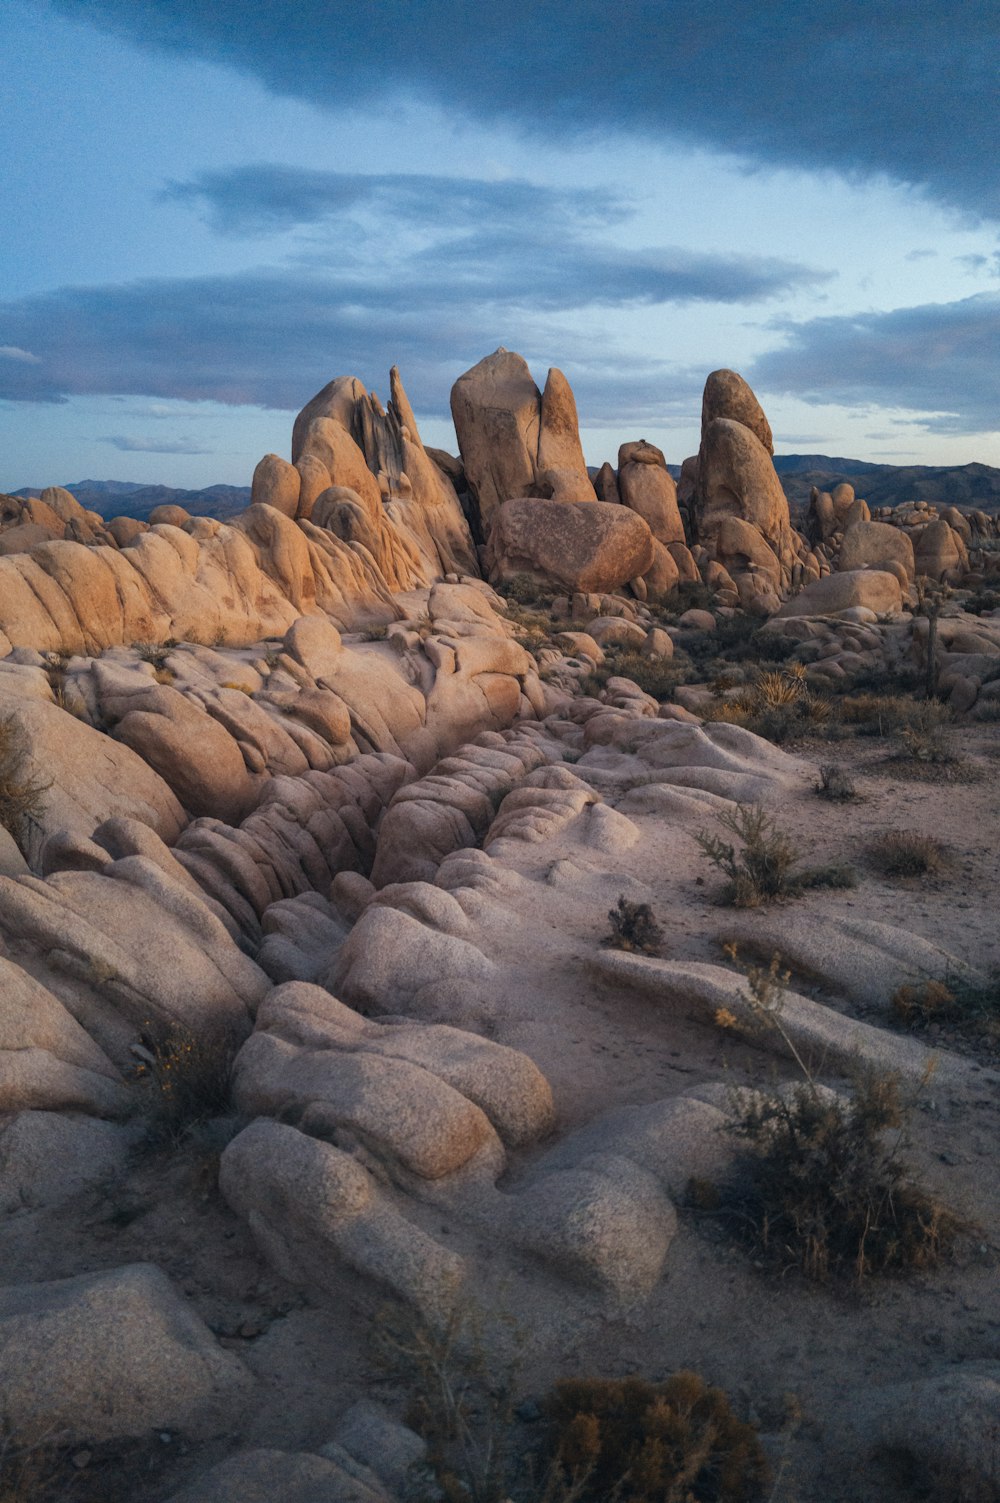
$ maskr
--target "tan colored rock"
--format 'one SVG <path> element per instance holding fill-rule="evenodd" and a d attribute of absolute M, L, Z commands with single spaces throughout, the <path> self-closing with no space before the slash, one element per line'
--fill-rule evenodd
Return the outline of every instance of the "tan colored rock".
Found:
<path fill-rule="evenodd" d="M 676 588 L 681 578 L 680 570 L 672 551 L 677 544 L 666 546 L 654 537 L 653 542 L 653 560 L 651 565 L 642 576 L 646 591 L 647 599 L 655 603 L 662 600 Z"/>
<path fill-rule="evenodd" d="M 957 582 L 969 568 L 968 553 L 961 535 L 951 527 L 947 521 L 940 518 L 929 523 L 916 534 L 914 568 L 918 575 L 926 576 L 936 581 Z"/>
<path fill-rule="evenodd" d="M 72 494 L 66 488 L 55 486 L 43 489 L 41 496 L 41 502 L 59 516 L 64 523 L 84 519 L 86 514 L 84 509 Z"/>
<path fill-rule="evenodd" d="M 164 780 L 187 810 L 196 816 L 211 815 L 237 825 L 257 801 L 258 789 L 247 771 L 238 743 L 219 723 L 189 699 L 170 687 L 155 685 L 130 700 L 136 708 L 128 708 L 114 729 L 115 738 L 139 754 Z"/>
<path fill-rule="evenodd" d="M 645 574 L 654 561 L 653 539 L 646 522 L 627 508 L 598 503 L 575 505 L 531 498 L 508 501 L 495 513 L 488 554 L 491 578 L 503 581 L 522 573 L 569 592 L 610 592 L 634 577 Z"/>
<path fill-rule="evenodd" d="M 618 484 L 622 502 L 645 520 L 656 540 L 665 545 L 684 542 L 684 530 L 678 507 L 675 481 L 664 466 L 633 458 L 619 465 Z M 636 447 L 623 445 L 623 450 Z"/>
<path fill-rule="evenodd" d="M 251 489 L 251 504 L 269 504 L 291 518 L 295 518 L 298 511 L 301 483 L 300 472 L 279 456 L 272 453 L 263 457 L 255 468 Z"/>
<path fill-rule="evenodd" d="M 551 499 L 567 502 L 588 502 L 596 499 L 594 488 L 587 474 L 573 469 L 563 468 L 549 468 L 539 472 L 539 489 L 547 493 Z"/>
<path fill-rule="evenodd" d="M 762 574 L 773 591 L 780 586 L 781 572 L 780 562 L 759 531 L 749 523 L 738 517 L 726 517 L 721 520 L 716 536 L 715 547 L 716 558 L 736 580 L 738 575 L 749 572 Z"/>
<path fill-rule="evenodd" d="M 840 571 L 850 571 L 867 568 L 882 568 L 892 561 L 901 565 L 910 580 L 914 577 L 914 547 L 909 537 L 903 530 L 879 522 L 859 521 L 845 531 L 836 565 Z"/>
<path fill-rule="evenodd" d="M 149 516 L 149 526 L 154 527 L 159 525 L 174 527 L 185 530 L 192 520 L 191 515 L 182 507 L 170 504 L 164 504 L 153 508 Z"/>
<path fill-rule="evenodd" d="M 576 472 L 592 491 L 579 435 L 578 415 L 574 396 L 566 376 L 558 368 L 550 368 L 542 395 L 536 467 L 539 474 L 551 469 L 564 469 Z"/>
<path fill-rule="evenodd" d="M 621 500 L 616 471 L 607 460 L 601 467 L 594 482 L 594 488 L 598 500 L 610 504 L 619 504 Z"/>
<path fill-rule="evenodd" d="M 842 611 L 859 606 L 872 610 L 878 615 L 898 613 L 902 608 L 902 594 L 899 581 L 893 573 L 870 569 L 831 574 L 811 583 L 784 604 L 776 614 L 780 617 L 837 615 Z"/>
<path fill-rule="evenodd" d="M 704 388 L 702 408 L 702 434 L 703 438 L 710 424 L 717 419 L 722 418 L 736 421 L 751 431 L 770 455 L 773 455 L 773 438 L 769 423 L 754 393 L 746 381 L 734 371 L 720 368 L 709 375 Z"/>
<path fill-rule="evenodd" d="M 697 582 L 700 577 L 698 567 L 690 550 L 684 542 L 672 542 L 667 545 L 667 549 L 677 568 L 680 580 L 687 582 Z"/>
<path fill-rule="evenodd" d="M 37 867 L 45 841 L 56 831 L 65 831 L 88 837 L 101 822 L 116 813 L 142 821 L 168 842 L 174 841 L 188 820 L 171 787 L 134 751 L 59 708 L 48 698 L 26 698 L 9 672 L 0 674 L 0 715 L 13 715 L 23 727 L 28 748 L 26 775 L 42 789 L 40 814 L 29 822 L 26 844 L 27 858 Z"/>
<path fill-rule="evenodd" d="M 148 1436 L 151 1431 L 177 1428 L 194 1435 L 218 1434 L 252 1392 L 252 1378 L 240 1360 L 220 1347 L 208 1329 L 158 1267 L 140 1263 L 56 1281 L 10 1286 L 0 1292 L 0 1365 L 4 1373 L 4 1417 L 15 1433 L 59 1435 L 64 1444 Z"/>
<path fill-rule="evenodd" d="M 502 347 L 458 378 L 451 392 L 451 409 L 469 488 L 478 505 L 482 526 L 488 531 L 500 506 L 509 499 L 529 495 L 534 485 L 541 424 L 542 397 L 523 358 Z"/>
<path fill-rule="evenodd" d="M 107 523 L 107 530 L 120 548 L 126 548 L 145 532 L 148 531 L 148 523 L 129 517 L 116 517 Z"/>
<path fill-rule="evenodd" d="M 704 432 L 699 464 L 699 494 L 695 509 L 695 526 L 698 539 L 714 552 L 720 526 L 727 517 L 735 517 L 755 527 L 779 559 L 784 560 L 790 549 L 790 521 L 788 503 L 767 449 L 750 429 L 731 419 L 719 417 L 709 422 Z"/>

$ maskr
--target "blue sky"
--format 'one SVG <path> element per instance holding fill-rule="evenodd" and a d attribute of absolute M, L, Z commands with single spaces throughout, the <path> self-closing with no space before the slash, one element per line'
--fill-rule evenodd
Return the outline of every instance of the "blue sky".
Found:
<path fill-rule="evenodd" d="M 783 452 L 818 451 L 897 463 L 1000 462 L 1000 156 L 994 147 L 1000 20 L 996 4 L 835 0 L 710 0 L 538 0 L 488 7 L 457 0 L 295 0 L 6 0 L 0 51 L 7 86 L 0 126 L 0 490 L 94 477 L 175 484 L 246 483 L 262 452 L 287 452 L 291 415 L 332 376 L 355 373 L 385 397 L 390 364 L 398 361 L 426 440 L 454 449 L 447 395 L 458 374 L 501 343 L 526 355 L 541 382 L 550 363 L 564 368 L 576 391 L 588 460 L 613 459 L 620 441 L 645 435 L 677 462 L 697 447 L 701 385 L 709 369 L 730 364 L 755 384 Z"/>

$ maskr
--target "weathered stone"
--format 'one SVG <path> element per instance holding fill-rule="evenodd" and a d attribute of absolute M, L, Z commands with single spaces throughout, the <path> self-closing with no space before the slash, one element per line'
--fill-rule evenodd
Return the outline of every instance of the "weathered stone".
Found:
<path fill-rule="evenodd" d="M 505 502 L 494 514 L 489 549 L 491 577 L 502 582 L 522 573 L 570 592 L 610 592 L 636 576 L 643 575 L 653 562 L 653 538 L 646 523 L 628 508 L 599 503 L 577 505 L 537 499 L 518 499 Z"/>
<path fill-rule="evenodd" d="M 734 420 L 750 430 L 760 442 L 769 455 L 773 455 L 773 438 L 769 423 L 754 393 L 746 381 L 734 371 L 724 368 L 712 372 L 707 378 L 703 394 L 702 413 L 702 434 L 703 438 L 710 424 L 720 418 Z"/>

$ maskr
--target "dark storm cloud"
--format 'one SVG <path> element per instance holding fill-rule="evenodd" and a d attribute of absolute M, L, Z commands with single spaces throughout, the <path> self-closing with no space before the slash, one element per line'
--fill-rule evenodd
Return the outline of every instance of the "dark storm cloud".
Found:
<path fill-rule="evenodd" d="M 995 431 L 1000 425 L 1000 294 L 985 293 L 950 304 L 933 304 L 868 315 L 818 318 L 795 326 L 786 325 L 788 344 L 761 357 L 746 374 L 759 391 L 794 395 L 813 403 L 866 404 L 930 414 L 920 420 L 923 427 L 935 433 L 968 434 Z"/>
<path fill-rule="evenodd" d="M 504 120 L 530 131 L 573 137 L 619 131 L 678 136 L 743 155 L 756 162 L 888 176 L 917 185 L 974 214 L 1000 218 L 1000 155 L 995 151 L 996 85 L 1000 55 L 1000 9 L 993 0 L 922 0 L 916 5 L 899 0 L 737 0 L 725 7 L 716 0 L 631 0 L 610 8 L 604 0 L 508 0 L 502 5 L 469 4 L 469 0 L 382 0 L 364 5 L 315 0 L 250 5 L 233 0 L 55 0 L 60 9 L 107 26 L 137 42 L 241 68 L 275 91 L 331 107 L 356 107 L 404 92 L 487 121 Z"/>

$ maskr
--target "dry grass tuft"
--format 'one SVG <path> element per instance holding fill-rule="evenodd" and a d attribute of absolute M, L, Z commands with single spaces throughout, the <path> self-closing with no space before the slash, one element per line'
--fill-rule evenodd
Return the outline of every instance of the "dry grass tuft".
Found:
<path fill-rule="evenodd" d="M 0 823 L 11 835 L 24 854 L 30 826 L 41 819 L 45 806 L 44 795 L 51 785 L 32 776 L 30 765 L 30 744 L 24 727 L 14 714 L 0 717 Z"/>
<path fill-rule="evenodd" d="M 736 1418 L 724 1393 L 692 1372 L 679 1372 L 657 1385 L 634 1377 L 625 1380 L 575 1379 L 560 1381 L 543 1407 L 550 1422 L 550 1464 L 542 1503 L 606 1503 L 606 1499 L 634 1503 L 755 1503 L 766 1496 L 771 1471 L 754 1428 Z"/>
<path fill-rule="evenodd" d="M 881 874 L 892 877 L 918 877 L 943 874 L 950 864 L 949 856 L 944 846 L 932 837 L 909 831 L 888 830 L 878 836 L 867 845 L 867 857 Z"/>

